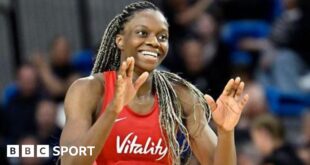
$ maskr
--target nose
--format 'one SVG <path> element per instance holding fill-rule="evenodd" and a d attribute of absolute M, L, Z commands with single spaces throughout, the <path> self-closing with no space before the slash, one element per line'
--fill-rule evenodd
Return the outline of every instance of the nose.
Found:
<path fill-rule="evenodd" d="M 160 46 L 160 42 L 159 44 L 158 40 L 156 36 L 149 36 L 146 42 L 147 45 L 157 48 Z"/>

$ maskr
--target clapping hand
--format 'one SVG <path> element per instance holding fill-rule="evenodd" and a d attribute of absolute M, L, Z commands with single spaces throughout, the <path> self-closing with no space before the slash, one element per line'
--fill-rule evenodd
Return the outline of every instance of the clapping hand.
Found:
<path fill-rule="evenodd" d="M 216 103 L 210 95 L 205 95 L 205 98 L 211 108 L 212 112 L 212 118 L 219 128 L 225 131 L 233 131 L 239 120 L 242 112 L 249 98 L 248 94 L 243 95 L 244 88 L 244 84 L 238 76 L 236 79 L 230 79 L 226 85 L 222 93 L 216 101 Z"/>
<path fill-rule="evenodd" d="M 145 72 L 138 77 L 134 83 L 133 80 L 133 76 L 134 64 L 135 62 L 133 57 L 128 57 L 127 59 L 122 62 L 119 70 L 117 74 L 117 80 L 115 86 L 116 84 L 114 99 L 112 103 L 114 107 L 113 109 L 118 113 L 122 110 L 122 108 L 126 105 L 132 100 L 143 83 L 147 80 L 149 73 Z"/>

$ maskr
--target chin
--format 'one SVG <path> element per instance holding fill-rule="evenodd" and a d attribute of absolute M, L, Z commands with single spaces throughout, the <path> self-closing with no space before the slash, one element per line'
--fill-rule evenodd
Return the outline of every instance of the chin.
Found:
<path fill-rule="evenodd" d="M 146 67 L 144 68 L 143 69 L 143 70 L 150 73 L 150 72 L 154 71 L 157 67 Z"/>
<path fill-rule="evenodd" d="M 144 72 L 147 71 L 145 72 L 150 72 L 154 71 L 157 67 L 159 65 L 142 64 L 144 65 L 136 65 L 137 69 L 138 67 L 140 71 Z"/>
<path fill-rule="evenodd" d="M 142 63 L 136 63 L 135 66 L 137 69 L 142 71 L 151 72 L 157 68 L 159 64 L 160 63 L 148 63 L 142 62 L 144 63 L 140 62 Z"/>

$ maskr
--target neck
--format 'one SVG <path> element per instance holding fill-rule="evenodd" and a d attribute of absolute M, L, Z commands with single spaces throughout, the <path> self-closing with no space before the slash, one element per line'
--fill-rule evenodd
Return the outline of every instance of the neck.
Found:
<path fill-rule="evenodd" d="M 138 90 L 136 96 L 137 98 L 141 98 L 142 99 L 146 97 L 148 97 L 152 95 L 152 78 L 153 72 L 149 72 L 149 75 L 147 79 Z M 133 75 L 133 81 L 134 83 L 143 72 L 140 72 L 135 69 Z"/>
<path fill-rule="evenodd" d="M 209 36 L 205 36 L 202 40 L 202 42 L 205 44 L 203 45 L 211 43 L 213 39 L 211 39 L 213 38 Z"/>
<path fill-rule="evenodd" d="M 281 147 L 284 143 L 284 141 L 279 139 L 278 139 L 276 140 L 275 141 L 273 147 L 273 149 L 276 149 Z"/>
<path fill-rule="evenodd" d="M 40 128 L 39 126 L 38 134 L 40 137 L 44 139 L 49 137 L 53 131 L 55 127 L 54 126 L 48 127 L 41 126 Z"/>

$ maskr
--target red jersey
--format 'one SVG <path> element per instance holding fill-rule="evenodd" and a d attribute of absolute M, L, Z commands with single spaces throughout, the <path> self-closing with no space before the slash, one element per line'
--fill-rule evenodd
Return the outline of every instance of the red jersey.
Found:
<path fill-rule="evenodd" d="M 141 164 L 146 165 L 172 164 L 168 157 L 168 148 L 164 140 L 164 138 L 160 128 L 159 115 L 160 111 L 157 97 L 155 95 L 154 99 L 155 99 L 152 109 L 148 114 L 144 115 L 140 115 L 136 113 L 127 106 L 125 106 L 118 116 L 106 141 L 101 151 L 94 164 L 101 165 L 133 165 L 133 164 L 137 165 Z M 114 71 L 103 72 L 105 83 L 105 91 L 101 113 L 103 113 L 109 103 L 112 101 L 114 93 L 114 87 L 116 80 L 116 72 Z"/>

